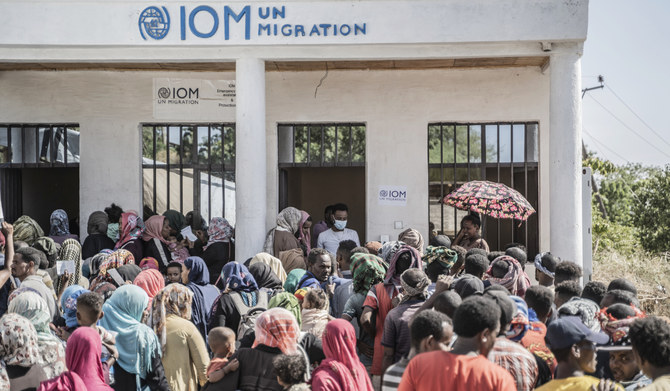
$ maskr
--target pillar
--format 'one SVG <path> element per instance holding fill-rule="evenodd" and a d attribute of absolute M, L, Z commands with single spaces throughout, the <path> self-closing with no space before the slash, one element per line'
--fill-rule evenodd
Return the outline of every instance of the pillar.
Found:
<path fill-rule="evenodd" d="M 262 251 L 266 230 L 265 224 L 267 211 L 266 200 L 267 195 L 266 168 L 266 133 L 265 88 L 265 65 L 263 60 L 254 58 L 240 58 L 236 62 L 236 194 L 235 259 L 241 262 Z"/>
<path fill-rule="evenodd" d="M 582 209 L 581 169 L 582 165 L 581 144 L 581 75 L 580 50 L 576 48 L 550 54 L 550 167 L 549 171 L 550 187 L 550 251 L 564 260 L 571 260 L 583 267 Z"/>

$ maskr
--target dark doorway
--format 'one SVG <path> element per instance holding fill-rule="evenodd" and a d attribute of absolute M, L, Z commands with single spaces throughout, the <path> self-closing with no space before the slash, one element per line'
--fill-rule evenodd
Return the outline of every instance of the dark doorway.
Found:
<path fill-rule="evenodd" d="M 313 223 L 317 223 L 323 219 L 323 211 L 325 206 L 341 202 L 347 204 L 349 211 L 349 216 L 347 227 L 356 230 L 359 235 L 359 240 L 363 243 L 366 237 L 366 228 L 365 167 L 296 167 L 280 169 L 280 210 L 288 206 L 292 206 L 305 211 L 312 217 Z"/>

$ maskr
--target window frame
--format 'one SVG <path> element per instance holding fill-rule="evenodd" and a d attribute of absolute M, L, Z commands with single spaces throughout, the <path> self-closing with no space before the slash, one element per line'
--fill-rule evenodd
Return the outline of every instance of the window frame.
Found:
<path fill-rule="evenodd" d="M 0 123 L 0 129 L 6 130 L 7 150 L 0 153 L 6 154 L 7 161 L 0 163 L 0 168 L 79 168 L 80 161 L 68 161 L 68 129 L 76 128 L 81 136 L 81 128 L 79 124 L 66 122 L 64 123 Z M 25 162 L 26 150 L 26 134 L 29 129 L 34 129 L 35 137 L 35 162 Z M 21 150 L 22 162 L 13 162 L 12 137 L 13 129 L 17 128 L 21 129 Z M 48 146 L 43 145 L 44 141 L 40 142 L 40 129 L 48 128 L 51 133 Z M 46 147 L 50 149 L 48 162 L 41 161 L 40 158 L 42 154 L 40 150 Z M 56 142 L 53 135 L 54 130 L 58 134 L 59 127 L 64 129 L 63 138 Z M 57 161 L 58 147 L 63 144 L 63 161 Z M 77 149 L 80 151 L 80 144 Z"/>
<path fill-rule="evenodd" d="M 364 167 L 366 163 L 367 155 L 366 147 L 367 143 L 367 124 L 360 122 L 291 122 L 287 123 L 278 123 L 276 128 L 278 133 L 278 165 L 279 169 L 297 167 Z M 291 127 L 292 149 L 291 162 L 282 162 L 281 152 L 279 150 L 281 142 L 280 128 Z M 306 153 L 305 162 L 296 162 L 296 127 L 307 127 L 307 142 L 305 147 Z M 325 161 L 325 130 L 328 127 L 335 127 L 335 143 L 334 148 L 335 154 L 332 162 Z M 353 137 L 354 128 L 362 128 L 364 145 L 362 146 L 363 156 L 362 161 L 354 161 L 354 148 Z M 349 138 L 348 136 L 349 144 L 348 159 L 340 159 L 338 131 L 341 128 L 348 128 Z M 312 142 L 311 138 L 312 128 L 320 128 L 320 157 L 319 161 L 311 161 Z"/>

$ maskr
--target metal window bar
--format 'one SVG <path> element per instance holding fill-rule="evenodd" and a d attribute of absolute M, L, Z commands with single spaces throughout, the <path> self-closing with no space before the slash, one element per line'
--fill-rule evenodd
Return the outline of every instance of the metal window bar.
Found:
<path fill-rule="evenodd" d="M 5 132 L 7 139 L 6 162 L 0 164 L 1 167 L 8 168 L 42 168 L 65 167 L 78 167 L 78 162 L 69 163 L 67 159 L 68 148 L 67 133 L 67 129 L 79 129 L 79 124 L 64 124 L 0 124 L 0 128 Z M 34 133 L 34 161 L 29 161 L 28 151 L 31 150 L 31 146 L 27 146 L 26 139 L 28 132 Z M 16 129 L 20 135 L 20 149 L 21 153 L 19 159 L 14 153 L 14 143 L 17 139 L 13 134 Z M 62 163 L 57 161 L 59 145 L 61 143 L 61 133 L 63 138 L 64 160 Z M 42 139 L 40 142 L 40 131 L 42 134 Z"/>
<path fill-rule="evenodd" d="M 440 191 L 443 198 L 445 191 L 445 169 L 451 169 L 454 176 L 453 185 L 455 189 L 457 181 L 456 174 L 457 168 L 466 168 L 468 179 L 471 179 L 471 169 L 481 169 L 482 179 L 486 179 L 486 168 L 494 168 L 496 181 L 500 183 L 502 164 L 500 158 L 500 126 L 509 123 L 495 123 L 496 141 L 496 158 L 494 163 L 487 158 L 487 136 L 486 125 L 492 125 L 488 123 L 464 124 L 456 123 L 442 123 L 438 124 L 429 124 L 429 128 L 433 126 L 438 126 L 439 136 L 440 159 L 439 163 L 429 163 L 429 168 L 440 168 Z M 538 169 L 539 162 L 529 162 L 529 147 L 527 141 L 531 125 L 538 127 L 538 123 L 514 122 L 510 124 L 510 159 L 509 166 L 511 187 L 514 187 L 514 169 L 522 169 L 524 178 L 523 195 L 528 199 L 529 189 L 528 178 L 530 169 L 535 170 L 535 175 L 539 175 Z M 481 127 L 481 163 L 474 163 L 470 161 L 470 129 L 468 126 L 468 160 L 463 163 L 457 163 L 456 125 L 473 125 Z M 514 162 L 514 125 L 523 125 L 524 151 L 522 162 Z M 452 129 L 453 133 L 449 139 L 454 141 L 454 157 L 453 162 L 445 162 L 444 150 L 445 134 L 445 129 Z M 519 234 L 524 235 L 525 243 L 528 246 L 529 234 L 529 227 L 526 221 L 524 225 L 524 232 Z M 501 241 L 501 222 L 497 220 L 497 244 L 499 248 Z M 440 209 L 440 226 L 444 232 L 444 203 Z M 454 207 L 454 228 L 458 231 L 456 211 Z M 512 224 L 513 240 L 518 240 L 514 232 L 514 224 Z M 427 146 L 430 148 L 430 138 Z M 486 227 L 483 228 L 485 236 Z M 507 162 L 504 167 L 508 167 Z"/>
<path fill-rule="evenodd" d="M 289 127 L 291 130 L 292 141 L 291 150 L 292 162 L 279 162 L 279 168 L 296 167 L 340 167 L 365 166 L 365 154 L 363 154 L 363 161 L 354 161 L 353 146 L 354 138 L 353 140 L 354 127 L 361 127 L 365 133 L 365 124 L 359 123 L 334 123 L 312 124 L 302 124 L 280 123 L 277 127 Z M 334 154 L 332 162 L 326 161 L 326 133 L 331 126 L 334 132 L 333 144 L 329 145 Z M 320 149 L 313 151 L 317 154 L 320 150 L 320 159 L 315 159 L 312 155 L 312 151 L 311 144 L 315 142 L 321 142 Z M 296 151 L 306 149 L 304 161 L 296 162 Z M 308 135 L 297 141 L 299 132 L 306 131 Z M 340 137 L 343 137 L 342 144 L 349 142 L 349 146 L 343 144 L 344 150 L 340 147 Z M 312 129 L 316 134 L 312 138 Z M 363 141 L 365 144 L 365 137 Z"/>

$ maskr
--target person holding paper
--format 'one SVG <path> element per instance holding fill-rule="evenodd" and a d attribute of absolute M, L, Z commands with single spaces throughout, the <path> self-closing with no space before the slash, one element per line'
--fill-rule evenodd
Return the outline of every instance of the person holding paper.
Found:
<path fill-rule="evenodd" d="M 208 240 L 206 244 L 203 248 L 203 253 L 202 258 L 205 262 L 209 271 L 210 283 L 214 284 L 218 278 L 223 267 L 232 259 L 234 259 L 234 247 L 232 240 L 234 229 L 225 218 L 219 217 L 215 217 L 211 219 L 208 229 Z"/>
<path fill-rule="evenodd" d="M 144 257 L 152 257 L 159 260 L 161 273 L 166 274 L 167 266 L 172 260 L 168 239 L 170 234 L 170 226 L 168 221 L 165 216 L 156 215 L 149 218 L 145 223 L 145 229 L 142 235 L 142 239 L 144 242 Z"/>

